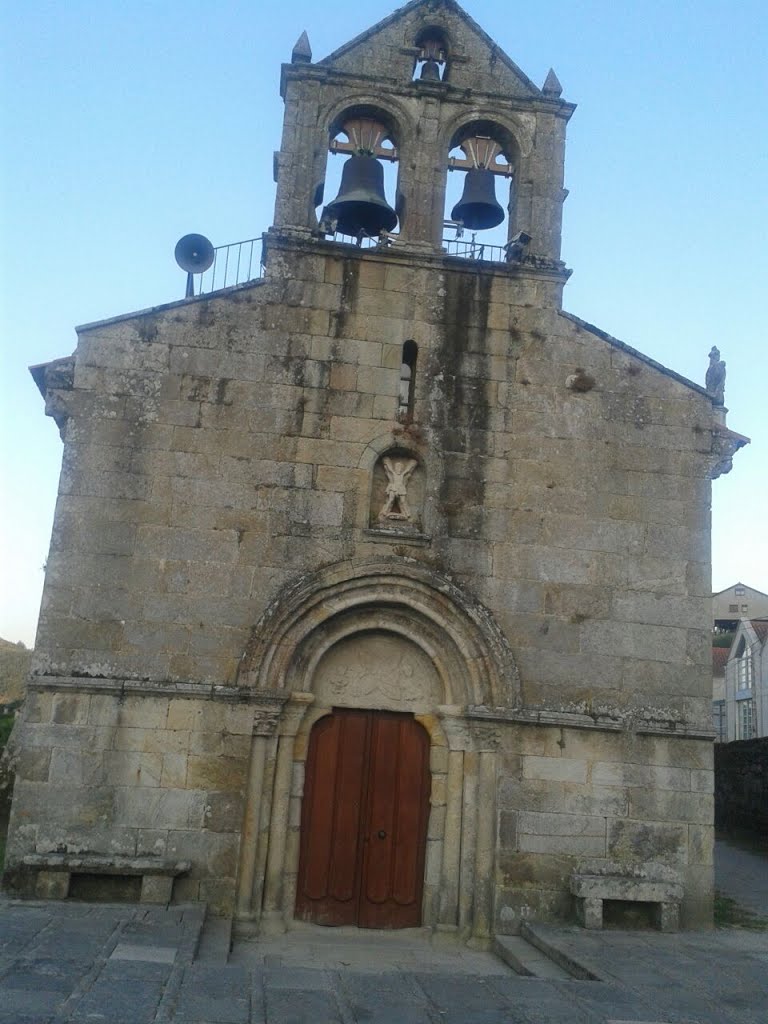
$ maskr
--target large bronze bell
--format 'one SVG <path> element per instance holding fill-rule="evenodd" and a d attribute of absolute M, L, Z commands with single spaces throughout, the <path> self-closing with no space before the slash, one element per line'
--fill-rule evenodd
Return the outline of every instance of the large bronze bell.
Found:
<path fill-rule="evenodd" d="M 495 198 L 494 174 L 488 168 L 471 168 L 466 174 L 462 196 L 451 212 L 452 220 L 459 222 L 466 228 L 472 231 L 488 229 L 500 224 L 504 219 L 504 211 Z"/>
<path fill-rule="evenodd" d="M 362 232 L 375 237 L 383 231 L 391 231 L 397 224 L 397 215 L 385 199 L 383 167 L 377 159 L 368 155 L 352 155 L 343 166 L 339 195 L 323 210 L 322 219 L 336 223 L 336 230 L 344 235 L 357 236 Z"/>
<path fill-rule="evenodd" d="M 427 81 L 441 81 L 439 66 L 436 60 L 430 58 L 425 61 L 421 69 L 420 76 L 420 80 Z"/>

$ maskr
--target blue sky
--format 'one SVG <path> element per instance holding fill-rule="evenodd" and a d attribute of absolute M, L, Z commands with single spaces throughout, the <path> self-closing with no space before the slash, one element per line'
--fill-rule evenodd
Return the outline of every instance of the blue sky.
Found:
<path fill-rule="evenodd" d="M 388 0 L 340 0 L 331 6 L 292 0 L 266 7 L 252 1 L 138 0 L 131 5 L 75 0 L 62 4 L 29 0 L 3 9 L 2 230 L 5 242 L 0 277 L 2 357 L 2 500 L 0 637 L 32 644 L 56 495 L 62 444 L 25 367 L 71 353 L 76 342 L 73 326 L 183 297 L 184 280 L 172 257 L 178 237 L 200 231 L 218 245 L 258 235 L 272 223 L 272 154 L 281 140 L 280 66 L 305 28 L 317 60 L 391 12 Z M 569 127 L 563 255 L 574 273 L 565 296 L 566 308 L 697 382 L 703 382 L 709 348 L 716 342 L 728 366 L 729 425 L 754 442 L 737 456 L 733 472 L 713 486 L 713 585 L 718 590 L 739 579 L 768 592 L 767 470 L 768 398 L 762 300 L 768 268 L 766 17 L 762 3 L 666 0 L 525 3 L 508 0 L 466 0 L 465 8 L 538 85 L 554 65 L 567 99 L 579 105 Z"/>

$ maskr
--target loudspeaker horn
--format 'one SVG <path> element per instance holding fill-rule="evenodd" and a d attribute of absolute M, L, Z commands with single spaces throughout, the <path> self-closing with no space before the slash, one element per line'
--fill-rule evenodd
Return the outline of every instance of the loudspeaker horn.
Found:
<path fill-rule="evenodd" d="M 203 274 L 213 263 L 215 254 L 213 244 L 203 235 L 193 233 L 184 236 L 177 242 L 174 253 L 177 264 L 188 273 L 187 282 L 186 297 L 192 297 L 194 293 L 193 274 Z"/>

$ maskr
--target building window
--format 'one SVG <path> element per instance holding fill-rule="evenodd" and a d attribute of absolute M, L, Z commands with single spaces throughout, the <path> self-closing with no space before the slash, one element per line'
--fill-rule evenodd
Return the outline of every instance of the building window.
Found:
<path fill-rule="evenodd" d="M 734 589 L 734 595 L 738 597 L 745 595 L 745 587 L 741 586 L 736 586 Z"/>
<path fill-rule="evenodd" d="M 754 706 L 754 701 L 750 699 L 739 702 L 738 708 L 738 739 L 750 739 L 755 737 Z"/>
<path fill-rule="evenodd" d="M 751 653 L 743 636 L 736 651 L 737 669 L 737 686 L 739 691 L 749 690 L 752 688 L 753 668 Z"/>
<path fill-rule="evenodd" d="M 741 607 L 741 612 L 743 613 L 747 613 L 748 611 L 748 605 L 746 604 L 742 604 Z"/>
<path fill-rule="evenodd" d="M 727 742 L 727 721 L 726 702 L 722 700 L 712 702 L 713 725 L 716 735 L 716 742 Z"/>
<path fill-rule="evenodd" d="M 402 361 L 401 365 L 398 412 L 398 419 L 402 422 L 411 422 L 413 415 L 415 392 L 416 364 L 418 351 L 416 343 L 410 339 L 404 343 L 402 353 Z"/>
<path fill-rule="evenodd" d="M 738 613 L 739 608 L 738 604 L 729 604 L 729 612 L 732 613 Z"/>

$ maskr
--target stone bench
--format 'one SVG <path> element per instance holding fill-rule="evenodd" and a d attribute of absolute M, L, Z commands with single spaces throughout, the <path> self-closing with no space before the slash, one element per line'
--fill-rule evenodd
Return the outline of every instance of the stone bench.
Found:
<path fill-rule="evenodd" d="M 661 932 L 679 931 L 679 911 L 683 893 L 682 885 L 678 882 L 656 878 L 576 873 L 570 879 L 570 890 L 576 899 L 577 920 L 582 927 L 589 929 L 601 929 L 603 925 L 603 900 L 656 904 L 655 917 L 656 924 Z"/>
<path fill-rule="evenodd" d="M 22 861 L 24 867 L 37 871 L 35 893 L 38 898 L 51 899 L 66 899 L 69 893 L 71 876 L 77 874 L 141 877 L 140 901 L 150 903 L 170 903 L 174 879 L 190 870 L 191 862 L 168 860 L 156 857 L 119 857 L 91 854 L 50 853 L 26 855 Z"/>

